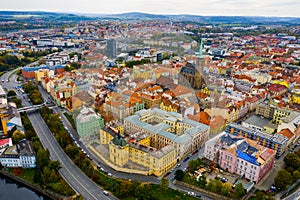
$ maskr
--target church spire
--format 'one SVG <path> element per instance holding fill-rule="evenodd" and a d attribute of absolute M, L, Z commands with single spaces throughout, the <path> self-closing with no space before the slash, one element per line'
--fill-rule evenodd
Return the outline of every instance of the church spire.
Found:
<path fill-rule="evenodd" d="M 198 58 L 201 59 L 203 58 L 203 52 L 202 54 L 203 46 L 202 38 L 200 38 L 200 42 L 199 53 Z"/>

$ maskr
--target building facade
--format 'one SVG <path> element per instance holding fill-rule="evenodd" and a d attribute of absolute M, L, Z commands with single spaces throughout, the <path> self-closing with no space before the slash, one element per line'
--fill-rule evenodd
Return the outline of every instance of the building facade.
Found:
<path fill-rule="evenodd" d="M 181 114 L 173 112 L 169 112 L 155 108 L 151 109 L 138 111 L 135 115 L 133 115 L 124 119 L 124 131 L 130 134 L 137 132 L 141 132 L 148 133 L 153 139 L 152 143 L 155 148 L 160 148 L 169 144 L 173 145 L 177 150 L 177 159 L 180 160 L 202 146 L 209 136 L 210 129 L 207 125 L 185 118 L 183 118 Z"/>
<path fill-rule="evenodd" d="M 0 161 L 2 166 L 6 167 L 10 167 L 17 168 L 15 167 L 30 168 L 35 168 L 36 166 L 36 155 L 31 144 L 29 140 L 24 140 L 16 145 L 15 145 L 7 147 L 5 151 L 0 155 Z"/>
<path fill-rule="evenodd" d="M 263 146 L 267 147 L 276 151 L 276 156 L 277 158 L 281 156 L 287 149 L 288 142 L 288 138 L 282 135 L 278 134 L 270 134 L 262 131 L 256 130 L 251 129 L 235 123 L 231 123 L 230 125 L 229 123 L 225 129 L 225 133 L 230 133 L 234 135 L 240 135 L 246 138 L 248 138 L 257 141 Z"/>
<path fill-rule="evenodd" d="M 180 73 L 179 80 L 179 84 L 186 86 L 190 86 L 195 89 L 201 89 L 202 86 L 204 82 L 202 75 L 202 71 L 199 70 L 195 67 L 196 66 L 190 63 L 188 63 L 183 67 L 181 68 Z"/>
<path fill-rule="evenodd" d="M 269 148 L 265 148 L 264 146 L 260 145 L 258 141 L 247 139 L 240 136 L 235 136 L 226 132 L 222 132 L 222 133 L 206 142 L 204 152 L 204 157 L 219 164 L 221 168 L 231 173 L 237 174 L 257 183 L 271 170 L 275 159 L 276 151 Z"/>
<path fill-rule="evenodd" d="M 76 128 L 78 133 L 80 137 L 88 137 L 97 133 L 98 133 L 101 128 L 104 127 L 104 120 L 100 115 L 96 114 L 94 110 L 91 108 L 89 108 L 83 107 L 78 115 L 75 120 L 76 124 Z"/>
<path fill-rule="evenodd" d="M 116 56 L 116 41 L 113 39 L 107 39 L 107 56 L 110 58 L 115 58 Z"/>
<path fill-rule="evenodd" d="M 171 145 L 167 145 L 161 148 L 156 148 L 151 145 L 152 139 L 149 134 L 141 132 L 124 136 L 119 129 L 111 127 L 105 127 L 100 130 L 100 143 L 108 145 L 109 151 L 109 161 L 115 165 L 119 167 L 128 167 L 129 163 L 134 163 L 139 166 L 150 175 L 152 174 L 159 177 L 172 168 L 177 162 L 176 158 L 177 158 L 176 148 Z"/>

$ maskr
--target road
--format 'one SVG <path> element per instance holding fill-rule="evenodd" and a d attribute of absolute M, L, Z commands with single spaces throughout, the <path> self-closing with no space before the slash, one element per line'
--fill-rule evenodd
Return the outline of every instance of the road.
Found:
<path fill-rule="evenodd" d="M 283 199 L 284 200 L 300 200 L 300 187 L 298 190 L 291 195 Z"/>
<path fill-rule="evenodd" d="M 95 165 L 97 165 L 104 169 L 106 172 L 111 173 L 113 177 L 129 180 L 138 180 L 142 182 L 147 182 L 152 183 L 159 184 L 161 178 L 158 178 L 154 176 L 147 176 L 136 174 L 132 174 L 120 172 L 113 169 L 107 166 L 94 152 L 90 150 L 87 146 L 88 141 L 82 141 L 79 136 L 77 132 L 72 126 L 68 119 L 67 119 L 63 113 L 68 111 L 58 107 L 54 107 L 52 110 L 56 113 L 60 113 L 61 119 L 65 127 L 68 131 L 70 135 L 72 135 L 77 143 L 79 144 L 80 148 L 84 150 L 91 158 Z M 174 175 L 175 169 L 174 171 L 167 176 L 167 177 L 170 181 L 169 187 L 173 189 L 182 191 L 182 192 L 186 193 L 193 190 L 188 189 L 172 184 L 172 180 L 174 180 Z M 194 159 L 196 159 L 203 156 L 204 148 L 203 146 L 198 152 L 190 157 L 190 159 L 185 162 L 181 162 L 181 166 L 177 168 L 180 169 L 184 170 L 188 165 L 188 161 Z M 39 86 L 39 90 L 45 101 L 52 99 L 50 95 L 48 94 L 46 90 Z M 211 198 L 200 193 L 195 191 L 192 191 L 196 194 L 200 194 L 204 200 L 211 200 Z M 96 140 L 99 140 L 98 135 L 97 135 L 92 139 Z"/>
<path fill-rule="evenodd" d="M 87 153 L 92 159 L 92 161 L 96 164 L 94 165 L 99 165 L 106 171 L 110 173 L 115 177 L 119 178 L 124 179 L 138 180 L 142 182 L 149 182 L 159 184 L 161 180 L 156 177 L 152 176 L 146 176 L 135 174 L 130 174 L 116 171 L 113 169 L 107 166 L 95 153 L 88 148 L 85 146 L 87 146 L 85 141 L 81 141 L 79 136 L 77 132 L 72 126 L 69 121 L 62 112 L 66 112 L 66 111 L 60 108 L 56 107 L 52 109 L 55 113 L 59 113 L 61 117 L 62 121 L 64 125 L 67 129 L 70 134 L 74 137 L 80 146 L 80 148 L 87 152 Z M 39 90 L 42 95 L 44 99 L 44 100 L 51 99 L 50 95 L 41 87 L 39 85 Z M 100 136 L 95 136 L 98 137 Z M 98 139 L 97 137 L 96 140 Z"/>
<path fill-rule="evenodd" d="M 101 188 L 84 174 L 72 161 L 65 153 L 61 148 L 41 116 L 38 112 L 28 112 L 28 117 L 32 124 L 44 148 L 49 150 L 51 160 L 57 160 L 60 162 L 61 168 L 59 171 L 62 176 L 66 181 L 77 193 L 82 195 L 86 199 L 91 200 L 108 199 L 118 199 L 112 195 L 107 196 L 103 194 L 103 189 Z M 16 78 L 10 75 L 16 70 L 14 70 L 3 75 L 0 80 L 4 80 L 3 87 L 9 90 L 13 88 L 18 85 L 18 81 L 17 83 Z M 29 106 L 32 104 L 22 98 L 23 94 L 18 94 L 18 98 L 22 99 L 22 106 Z M 13 81 L 7 82 L 9 75 Z"/>
<path fill-rule="evenodd" d="M 45 149 L 49 149 L 51 160 L 57 160 L 60 162 L 61 166 L 60 172 L 69 184 L 76 192 L 80 194 L 86 199 L 117 199 L 112 196 L 106 196 L 103 194 L 103 190 L 99 187 L 82 172 L 72 161 L 65 153 L 59 145 L 55 138 L 38 112 L 34 112 L 32 113 L 28 113 L 28 117 L 32 124 Z"/>
<path fill-rule="evenodd" d="M 13 90 L 16 85 L 17 82 L 16 81 L 17 75 L 14 74 L 17 70 L 22 69 L 20 67 L 16 69 L 15 69 L 4 74 L 0 77 L 0 81 L 1 83 L 4 87 L 5 88 L 9 91 L 9 90 Z M 10 79 L 14 79 L 14 81 L 12 82 L 8 80 Z"/>
<path fill-rule="evenodd" d="M 100 165 L 106 172 L 111 173 L 113 177 L 130 180 L 138 180 L 142 182 L 147 182 L 152 183 L 159 184 L 161 178 L 158 178 L 154 176 L 147 176 L 136 174 L 123 173 L 123 172 L 116 171 L 105 164 L 94 152 L 90 150 L 87 146 L 88 141 L 82 141 L 79 136 L 77 132 L 72 126 L 68 119 L 67 119 L 63 113 L 68 111 L 64 111 L 66 110 L 56 107 L 52 109 L 55 113 L 59 113 L 61 117 L 62 121 L 64 125 L 67 129 L 68 131 L 75 139 L 80 146 L 80 148 L 87 152 L 87 153 L 91 158 L 95 165 Z M 184 170 L 188 165 L 188 161 L 196 159 L 200 157 L 202 158 L 202 156 L 204 152 L 204 147 L 203 147 L 195 154 L 190 157 L 190 159 L 185 162 L 181 161 L 181 166 L 177 168 L 175 166 L 173 172 L 169 174 L 166 178 L 168 178 L 170 181 L 169 187 L 176 190 L 180 190 L 182 192 L 186 193 L 192 190 L 179 186 L 172 184 L 172 180 L 174 180 L 174 174 L 176 170 L 176 169 L 180 169 Z M 51 98 L 49 94 L 41 87 L 39 87 L 40 92 L 45 100 Z M 201 193 L 194 191 L 192 191 L 196 194 L 200 194 L 204 200 L 210 200 L 212 199 L 208 197 Z M 98 135 L 94 138 L 95 141 L 99 140 Z"/>

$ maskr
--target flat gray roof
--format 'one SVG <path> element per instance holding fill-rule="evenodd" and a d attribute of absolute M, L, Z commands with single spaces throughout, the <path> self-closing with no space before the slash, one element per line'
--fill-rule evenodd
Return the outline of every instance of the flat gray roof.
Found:
<path fill-rule="evenodd" d="M 257 115 L 254 115 L 250 117 L 244 121 L 246 123 L 257 126 L 262 128 L 267 124 L 271 121 L 270 120 L 266 118 L 261 117 Z"/>

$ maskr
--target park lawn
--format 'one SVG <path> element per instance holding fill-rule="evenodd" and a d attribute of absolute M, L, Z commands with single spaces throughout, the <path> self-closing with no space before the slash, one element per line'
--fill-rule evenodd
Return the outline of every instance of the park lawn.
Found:
<path fill-rule="evenodd" d="M 35 184 L 33 180 L 34 174 L 36 169 L 30 169 L 14 168 L 7 168 L 7 172 L 8 172 L 14 175 L 14 176 L 18 176 L 18 177 L 27 181 L 33 184 Z"/>
<path fill-rule="evenodd" d="M 37 169 L 22 169 L 21 174 L 20 173 L 19 177 L 28 181 L 29 181 L 29 182 L 34 184 L 34 179 L 33 181 L 35 170 Z"/>
<path fill-rule="evenodd" d="M 156 198 L 154 199 L 163 200 L 194 200 L 198 198 L 179 192 L 179 191 L 168 188 L 164 189 L 158 184 L 151 184 L 151 188 L 149 192 Z M 111 186 L 111 183 L 119 181 L 123 181 L 124 180 L 111 178 L 104 174 L 99 170 L 98 170 L 94 173 L 96 173 L 101 177 L 102 181 L 103 184 L 104 182 L 104 186 L 102 185 L 103 188 L 107 190 L 110 190 Z M 133 200 L 138 199 L 135 197 L 125 197 L 119 199 L 126 200 Z"/>
<path fill-rule="evenodd" d="M 161 185 L 152 184 L 151 192 L 153 195 L 155 197 L 160 200 L 171 199 L 177 200 L 175 199 L 182 200 L 193 200 L 198 198 L 179 192 L 179 191 L 168 188 L 169 189 L 164 190 L 159 186 Z"/>

